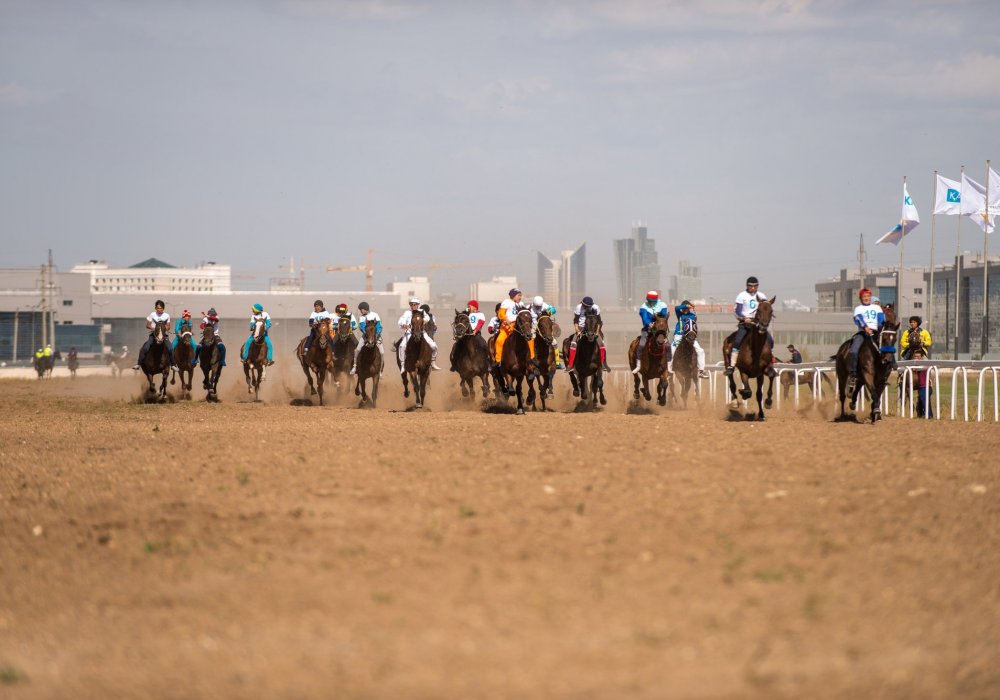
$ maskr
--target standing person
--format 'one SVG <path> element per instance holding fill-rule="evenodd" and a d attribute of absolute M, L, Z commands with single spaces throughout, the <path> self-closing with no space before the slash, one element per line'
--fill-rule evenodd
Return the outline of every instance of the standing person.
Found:
<path fill-rule="evenodd" d="M 737 295 L 734 305 L 734 313 L 739 323 L 731 352 L 729 364 L 725 370 L 725 376 L 732 376 L 741 345 L 754 321 L 759 303 L 766 300 L 767 296 L 759 291 L 759 281 L 754 275 L 747 278 L 745 290 Z M 769 330 L 766 337 L 773 352 L 773 338 Z M 774 372 L 773 368 L 768 368 L 768 376 L 773 376 Z"/>
<path fill-rule="evenodd" d="M 933 393 L 933 387 L 929 385 L 928 378 L 928 371 L 925 369 L 914 369 L 913 374 L 913 387 L 917 392 L 916 413 L 918 417 L 924 417 L 926 412 L 928 418 L 933 418 L 933 411 L 931 407 L 929 399 Z M 918 361 L 927 359 L 920 348 L 915 348 L 912 354 L 911 360 Z"/>
<path fill-rule="evenodd" d="M 929 359 L 930 355 L 929 351 L 932 341 L 929 332 L 921 327 L 922 319 L 918 316 L 911 316 L 909 319 L 909 328 L 901 335 L 900 344 L 902 352 L 902 359 L 907 360 L 913 358 L 914 352 L 918 348 L 922 349 L 925 357 Z"/>
<path fill-rule="evenodd" d="M 601 313 L 600 308 L 590 296 L 584 296 L 573 311 L 574 332 L 571 338 L 567 366 L 569 372 L 576 372 L 575 365 L 575 358 L 578 338 L 583 329 L 587 316 L 596 315 L 598 319 L 598 332 L 597 337 L 601 366 L 604 372 L 611 372 L 606 360 L 606 349 L 603 337 Z"/>
<path fill-rule="evenodd" d="M 800 364 L 803 362 L 801 353 L 793 344 L 789 344 L 786 349 L 790 352 L 790 363 L 795 364 Z"/>
<path fill-rule="evenodd" d="M 411 329 L 413 314 L 420 310 L 420 300 L 416 298 L 411 298 L 409 302 L 409 307 L 401 316 L 398 322 L 399 327 L 403 330 L 404 334 L 399 343 L 398 352 L 398 356 L 400 364 L 400 374 L 405 374 L 405 359 L 406 347 L 410 338 Z M 438 351 L 438 347 L 436 343 L 428 333 L 424 333 L 423 339 L 431 349 L 431 370 L 437 370 L 441 369 L 436 365 L 436 359 Z"/>
<path fill-rule="evenodd" d="M 848 377 L 846 389 L 848 395 L 853 395 L 857 379 L 858 354 L 863 343 L 877 332 L 880 327 L 884 324 L 885 318 L 882 308 L 872 302 L 872 294 L 869 288 L 864 288 L 859 291 L 859 299 L 861 303 L 854 308 L 853 321 L 858 330 L 852 338 L 848 361 Z"/>
<path fill-rule="evenodd" d="M 266 355 L 266 361 L 268 366 L 273 365 L 273 347 L 267 331 L 271 328 L 271 318 L 260 303 L 252 305 L 252 311 L 249 323 L 250 323 L 251 334 L 245 343 L 241 351 L 241 359 L 246 362 L 248 358 L 250 346 L 253 341 L 253 331 L 257 322 L 264 321 L 264 338 L 267 350 Z"/>
<path fill-rule="evenodd" d="M 141 369 L 146 355 L 154 342 L 153 331 L 158 323 L 166 323 L 169 329 L 170 315 L 165 310 L 165 303 L 161 300 L 156 300 L 154 306 L 154 311 L 149 314 L 146 320 L 146 329 L 150 331 L 149 336 L 141 348 L 139 354 L 138 362 L 133 368 L 135 371 Z M 174 365 L 171 343 L 165 343 L 170 366 Z"/>
<path fill-rule="evenodd" d="M 376 332 L 376 344 L 382 359 L 382 371 L 380 371 L 380 378 L 384 371 L 384 349 L 382 341 L 382 332 L 383 328 L 381 320 L 378 314 L 370 310 L 369 302 L 363 301 L 358 306 L 359 315 L 358 320 L 358 326 L 362 336 L 362 342 L 359 342 L 355 349 L 353 364 L 349 374 L 353 376 L 357 374 L 357 362 L 359 354 L 365 345 L 364 338 L 368 324 L 375 324 Z"/>
<path fill-rule="evenodd" d="M 636 365 L 631 373 L 638 374 L 641 369 L 641 357 L 647 343 L 650 330 L 653 323 L 657 317 L 668 318 L 669 314 L 669 309 L 666 303 L 661 300 L 657 291 L 651 290 L 646 293 L 645 303 L 639 307 L 639 314 L 642 326 L 640 332 L 639 343 L 635 359 Z"/>
<path fill-rule="evenodd" d="M 675 307 L 675 314 L 677 318 L 672 343 L 672 351 L 676 351 L 683 338 L 683 330 L 685 322 L 690 322 L 691 326 L 697 335 L 698 328 L 697 323 L 697 317 L 694 306 L 689 300 L 685 300 Z M 708 378 L 709 374 L 705 367 L 705 352 L 696 338 L 693 343 L 696 357 L 699 378 Z M 668 362 L 668 371 L 672 371 L 672 358 Z"/>

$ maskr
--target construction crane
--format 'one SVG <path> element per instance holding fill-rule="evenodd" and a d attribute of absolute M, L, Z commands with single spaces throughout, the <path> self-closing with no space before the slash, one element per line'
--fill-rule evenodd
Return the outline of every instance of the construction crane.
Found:
<path fill-rule="evenodd" d="M 428 269 L 428 282 L 433 271 L 441 269 L 451 269 L 481 267 L 499 268 L 510 267 L 510 263 L 492 261 L 446 262 L 434 261 L 427 263 L 422 263 L 390 265 L 374 267 L 372 263 L 373 249 L 368 249 L 365 264 L 349 266 L 326 266 L 326 272 L 365 272 L 365 290 L 369 292 L 374 291 L 374 271 Z"/>

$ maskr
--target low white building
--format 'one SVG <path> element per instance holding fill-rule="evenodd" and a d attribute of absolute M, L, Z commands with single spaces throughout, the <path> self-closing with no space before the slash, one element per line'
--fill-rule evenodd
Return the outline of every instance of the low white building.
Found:
<path fill-rule="evenodd" d="M 517 276 L 495 276 L 489 281 L 477 282 L 470 284 L 470 297 L 480 302 L 495 302 L 507 299 L 510 289 L 518 287 Z M 481 310 L 486 311 L 481 305 Z"/>
<path fill-rule="evenodd" d="M 207 262 L 192 268 L 177 267 L 153 257 L 125 268 L 112 268 L 102 261 L 92 260 L 85 264 L 72 267 L 71 273 L 90 275 L 90 292 L 97 294 L 219 293 L 231 292 L 231 266 Z"/>

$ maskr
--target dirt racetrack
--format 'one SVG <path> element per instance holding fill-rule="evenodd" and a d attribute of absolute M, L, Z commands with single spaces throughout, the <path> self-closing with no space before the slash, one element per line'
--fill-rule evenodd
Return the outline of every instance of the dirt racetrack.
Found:
<path fill-rule="evenodd" d="M 219 405 L 198 401 L 159 405 L 136 403 L 140 380 L 0 381 L 0 698 L 25 698 L 997 698 L 1000 694 L 1000 428 L 995 425 L 887 419 L 877 426 L 830 423 L 826 411 L 774 411 L 765 424 L 727 422 L 716 408 L 627 416 L 618 396 L 600 413 L 551 412 L 520 417 L 455 408 L 453 374 L 437 373 L 426 412 L 404 412 L 396 378 L 388 380 L 379 409 L 291 406 L 302 382 L 273 373 L 263 404 L 246 403 L 231 371 Z"/>

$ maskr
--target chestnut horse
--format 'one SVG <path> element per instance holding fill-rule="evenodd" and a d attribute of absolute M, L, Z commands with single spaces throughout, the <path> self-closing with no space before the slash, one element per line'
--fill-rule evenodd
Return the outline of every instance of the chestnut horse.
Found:
<path fill-rule="evenodd" d="M 529 342 L 533 332 L 533 324 L 530 311 L 521 309 L 516 316 L 513 329 L 506 339 L 503 345 L 498 379 L 501 390 L 506 396 L 516 395 L 517 399 L 516 415 L 524 415 L 524 404 L 523 383 L 526 377 L 529 385 L 528 402 L 533 403 L 535 396 L 531 378 L 532 362 Z"/>
<path fill-rule="evenodd" d="M 334 325 L 334 333 L 332 347 L 332 354 L 331 375 L 336 387 L 341 388 L 340 380 L 341 375 L 348 375 L 352 366 L 356 349 L 358 345 L 358 341 L 351 324 L 351 318 L 348 316 L 337 319 Z"/>
<path fill-rule="evenodd" d="M 548 313 L 544 313 L 537 320 L 534 344 L 535 356 L 535 362 L 539 375 L 538 380 L 538 395 L 541 401 L 541 410 L 546 411 L 546 398 L 553 396 L 552 383 L 555 372 L 555 340 L 562 333 L 559 327 Z M 535 401 L 530 401 L 532 408 L 535 411 Z"/>
<path fill-rule="evenodd" d="M 858 396 L 862 389 L 867 390 L 871 400 L 870 420 L 873 424 L 881 419 L 881 398 L 895 363 L 896 342 L 898 333 L 899 324 L 893 305 L 888 303 L 883 309 L 885 320 L 875 333 L 865 339 L 858 352 L 858 366 L 856 386 L 850 396 L 850 410 L 855 412 Z M 844 408 L 844 403 L 847 396 L 847 386 L 850 349 L 853 337 L 841 345 L 834 357 L 839 386 L 838 391 L 841 412 L 836 421 L 849 420 Z"/>
<path fill-rule="evenodd" d="M 772 354 L 768 338 L 768 327 L 774 316 L 773 307 L 776 297 L 760 301 L 755 317 L 744 322 L 750 329 L 745 336 L 738 354 L 733 374 L 729 376 L 729 388 L 733 397 L 732 409 L 738 409 L 738 403 L 734 375 L 737 370 L 740 374 L 742 387 L 738 396 L 747 401 L 752 395 L 748 380 L 753 378 L 757 380 L 756 396 L 758 408 L 756 416 L 758 421 L 765 421 L 764 407 L 770 408 L 772 404 L 774 377 L 767 375 L 772 363 Z M 724 362 L 728 362 L 736 334 L 735 332 L 727 337 L 723 344 L 723 354 Z M 762 401 L 764 378 L 769 379 L 766 401 Z"/>
<path fill-rule="evenodd" d="M 656 316 L 653 321 L 648 332 L 647 342 L 640 356 L 639 353 L 640 335 L 631 342 L 628 352 L 629 367 L 634 370 L 638 364 L 639 372 L 633 374 L 634 384 L 633 400 L 638 401 L 640 397 L 640 380 L 642 384 L 642 396 L 647 401 L 651 401 L 651 394 L 648 387 L 650 379 L 657 379 L 657 403 L 663 407 L 666 402 L 666 395 L 669 382 L 667 367 L 671 357 L 671 339 L 669 319 L 665 316 Z"/>
<path fill-rule="evenodd" d="M 364 406 L 370 399 L 366 391 L 366 382 L 370 379 L 372 383 L 370 402 L 372 409 L 376 407 L 379 383 L 383 367 L 383 360 L 379 345 L 376 322 L 370 321 L 365 324 L 362 339 L 362 346 L 358 353 L 356 369 L 357 381 L 354 394 L 361 397 L 359 408 Z"/>
<path fill-rule="evenodd" d="M 254 401 L 259 401 L 259 387 L 266 377 L 267 357 L 267 347 L 265 339 L 266 333 L 265 320 L 257 320 L 254 325 L 252 339 L 247 354 L 247 358 L 243 360 L 243 364 L 248 393 L 254 395 Z"/>
<path fill-rule="evenodd" d="M 323 406 L 323 389 L 327 370 L 332 367 L 333 356 L 332 351 L 332 343 L 329 337 L 330 327 L 330 319 L 324 318 L 316 322 L 313 330 L 315 336 L 308 351 L 305 350 L 305 344 L 308 337 L 302 339 L 297 346 L 296 353 L 303 371 L 307 379 L 310 395 L 319 395 L 319 404 Z M 314 387 L 313 375 L 315 375 L 315 385 Z"/>

